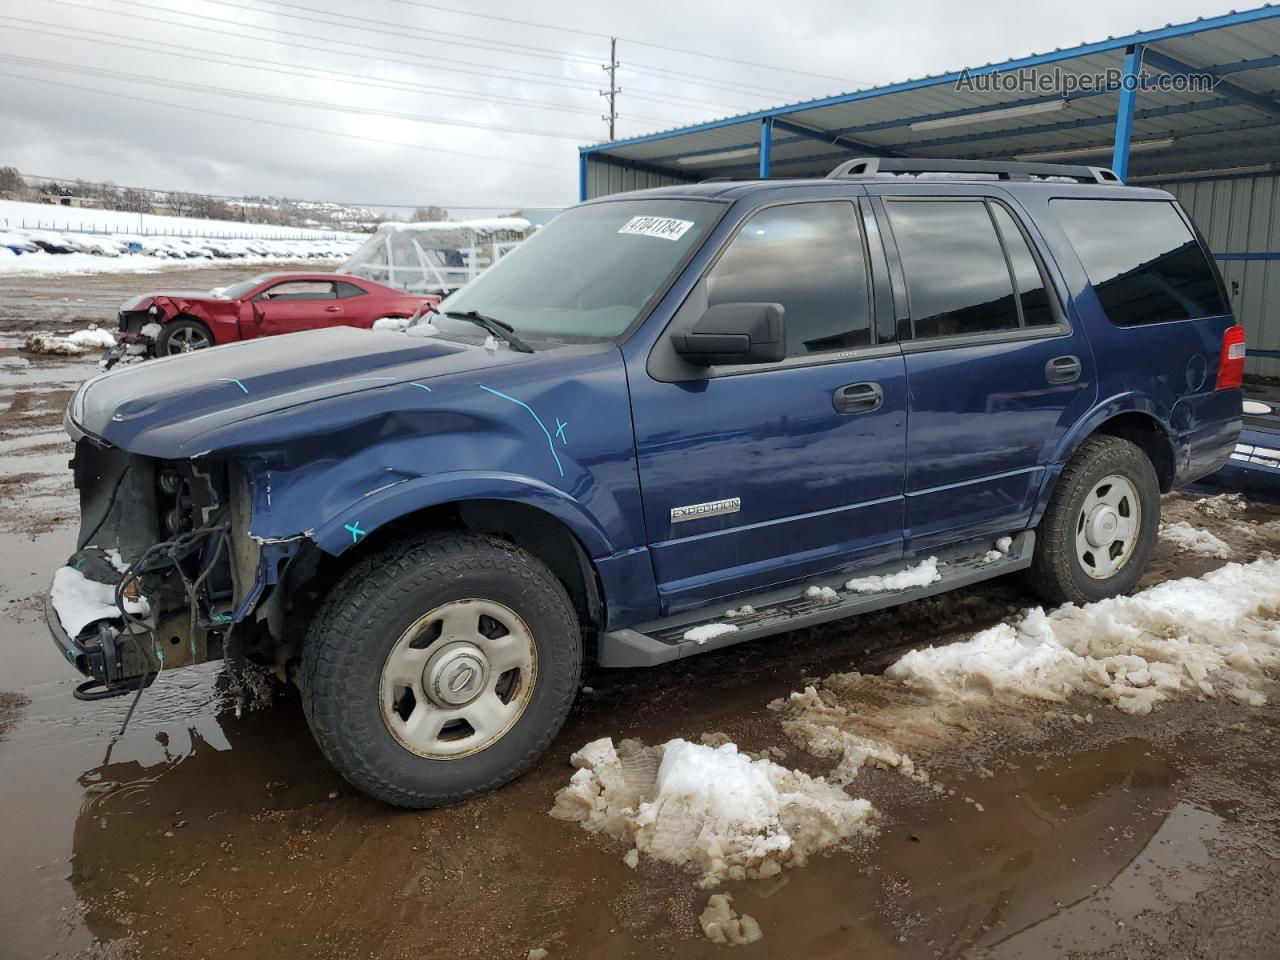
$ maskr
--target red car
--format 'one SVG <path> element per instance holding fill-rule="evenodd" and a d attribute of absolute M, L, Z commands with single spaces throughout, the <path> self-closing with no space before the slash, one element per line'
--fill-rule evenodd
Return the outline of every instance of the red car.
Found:
<path fill-rule="evenodd" d="M 411 318 L 426 305 L 439 303 L 440 297 L 408 294 L 362 278 L 337 274 L 263 274 L 224 288 L 206 292 L 159 292 L 138 296 L 120 308 L 118 344 L 107 364 L 124 356 L 152 353 L 163 356 L 259 337 L 337 326 L 370 328 L 381 318 Z"/>

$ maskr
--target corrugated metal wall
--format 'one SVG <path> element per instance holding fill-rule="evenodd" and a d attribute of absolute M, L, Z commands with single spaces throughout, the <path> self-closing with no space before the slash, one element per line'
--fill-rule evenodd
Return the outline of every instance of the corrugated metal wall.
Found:
<path fill-rule="evenodd" d="M 615 193 L 686 183 L 688 180 L 615 165 L 589 158 L 587 170 L 587 198 L 590 199 Z"/>
<path fill-rule="evenodd" d="M 1169 183 L 1162 186 L 1177 197 L 1198 225 L 1214 254 L 1271 254 L 1274 258 L 1280 251 L 1280 175 L 1259 176 Z M 1229 291 L 1238 283 L 1238 291 L 1233 298 L 1233 307 L 1239 321 L 1246 326 L 1248 348 L 1280 351 L 1280 259 L 1254 260 L 1219 258 L 1218 263 Z M 1280 360 L 1252 357 L 1246 363 L 1247 374 L 1280 378 Z"/>

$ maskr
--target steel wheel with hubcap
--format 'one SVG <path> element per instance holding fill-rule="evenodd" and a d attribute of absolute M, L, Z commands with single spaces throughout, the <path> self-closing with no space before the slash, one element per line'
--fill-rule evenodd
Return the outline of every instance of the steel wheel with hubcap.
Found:
<path fill-rule="evenodd" d="M 1137 586 L 1154 548 L 1160 516 L 1160 485 L 1153 464 L 1143 449 L 1127 438 L 1097 434 L 1082 444 L 1060 474 L 1038 528 L 1032 567 L 1026 572 L 1031 586 L 1045 601 L 1086 603 L 1127 592 Z"/>
<path fill-rule="evenodd" d="M 1134 485 L 1125 477 L 1113 473 L 1092 486 L 1079 513 L 1075 542 L 1077 557 L 1086 573 L 1094 579 L 1105 579 L 1116 573 L 1132 556 L 1141 522 L 1141 503 Z"/>
<path fill-rule="evenodd" d="M 508 542 L 476 533 L 436 533 L 371 553 L 341 577 L 313 618 L 303 645 L 298 678 L 307 720 L 323 753 L 345 778 L 368 794 L 402 807 L 432 807 L 496 788 L 530 767 L 560 729 L 576 693 L 582 658 L 581 625 L 563 584 L 533 555 Z"/>
<path fill-rule="evenodd" d="M 509 730 L 524 712 L 536 681 L 537 650 L 526 624 L 516 613 L 503 604 L 479 599 L 464 599 L 444 604 L 421 617 L 395 642 L 383 668 L 379 698 L 387 728 L 402 746 L 423 758 L 448 759 L 470 755 L 493 744 Z"/>

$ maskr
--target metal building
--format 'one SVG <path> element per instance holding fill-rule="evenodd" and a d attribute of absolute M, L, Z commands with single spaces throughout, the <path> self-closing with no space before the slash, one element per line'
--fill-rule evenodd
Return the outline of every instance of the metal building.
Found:
<path fill-rule="evenodd" d="M 1220 265 L 1249 338 L 1249 374 L 1280 378 L 1280 99 L 1280 8 L 1271 5 L 1003 62 L 767 109 L 647 135 L 579 148 L 580 198 L 728 176 L 737 179 L 823 176 L 840 161 L 854 156 L 1000 158 L 1109 164 L 1124 180 L 1162 186 L 1178 196 L 1202 229 Z"/>

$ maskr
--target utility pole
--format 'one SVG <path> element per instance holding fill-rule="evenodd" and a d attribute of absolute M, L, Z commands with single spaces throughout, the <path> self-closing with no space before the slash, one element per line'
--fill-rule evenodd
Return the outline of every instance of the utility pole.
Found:
<path fill-rule="evenodd" d="M 622 91 L 617 87 L 616 72 L 619 66 L 616 55 L 616 37 L 610 37 L 610 57 L 608 66 L 601 67 L 609 74 L 609 91 L 601 91 L 601 96 L 607 97 L 609 110 L 607 116 L 601 117 L 608 122 L 608 140 L 612 142 L 616 139 L 615 128 L 617 117 L 617 95 Z"/>

